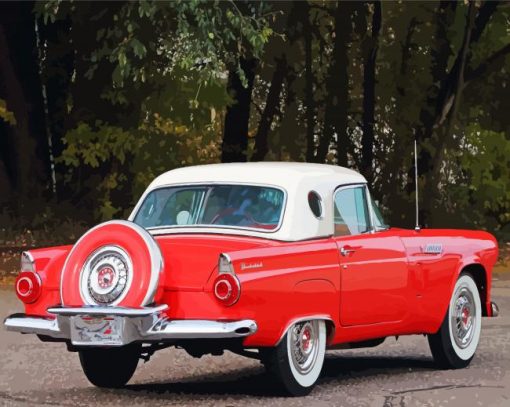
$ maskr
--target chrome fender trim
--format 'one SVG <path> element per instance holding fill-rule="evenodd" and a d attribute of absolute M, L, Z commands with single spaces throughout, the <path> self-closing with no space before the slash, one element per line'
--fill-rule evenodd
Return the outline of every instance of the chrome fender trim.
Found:
<path fill-rule="evenodd" d="M 274 346 L 277 346 L 282 340 L 291 326 L 297 323 L 310 320 L 322 320 L 330 322 L 333 324 L 333 330 L 327 337 L 327 343 L 331 339 L 334 334 L 334 330 L 336 329 L 336 324 L 335 326 L 333 319 L 329 315 L 323 314 L 314 314 L 316 315 L 311 315 L 299 317 L 291 320 L 286 326 L 278 340 Z"/>

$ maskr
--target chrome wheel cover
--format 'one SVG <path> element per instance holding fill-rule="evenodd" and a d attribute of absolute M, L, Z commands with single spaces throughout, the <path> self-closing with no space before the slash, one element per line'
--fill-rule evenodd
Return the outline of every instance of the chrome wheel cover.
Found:
<path fill-rule="evenodd" d="M 468 347 L 472 341 L 478 323 L 478 316 L 476 311 L 475 302 L 473 294 L 468 287 L 462 286 L 458 288 L 455 294 L 450 320 L 451 328 L 455 342 L 459 348 L 464 349 Z"/>
<path fill-rule="evenodd" d="M 114 305 L 120 302 L 126 294 L 131 284 L 133 267 L 130 257 L 124 250 L 117 246 L 103 246 L 90 255 L 82 268 L 80 282 L 80 291 L 83 298 L 86 303 L 92 305 Z"/>
<path fill-rule="evenodd" d="M 290 357 L 293 365 L 300 374 L 305 375 L 311 371 L 315 365 L 319 354 L 319 328 L 318 321 L 306 321 L 304 322 L 295 324 L 289 331 L 290 339 Z"/>

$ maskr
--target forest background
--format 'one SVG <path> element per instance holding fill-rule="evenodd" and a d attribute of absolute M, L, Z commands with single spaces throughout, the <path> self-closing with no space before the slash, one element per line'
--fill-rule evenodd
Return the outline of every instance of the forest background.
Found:
<path fill-rule="evenodd" d="M 203 1 L 67 2 L 53 1 L 0 3 L 0 272 L 14 274 L 20 248 L 74 242 L 85 229 L 103 220 L 126 217 L 149 182 L 158 174 L 177 167 L 215 162 L 270 161 L 304 161 L 340 165 L 359 170 L 365 177 L 389 224 L 401 227 L 414 227 L 414 174 L 413 143 L 417 140 L 421 223 L 428 227 L 485 229 L 499 238 L 504 258 L 510 238 L 510 3 L 494 1 L 372 1 L 368 2 L 328 1 L 275 2 L 261 1 Z"/>

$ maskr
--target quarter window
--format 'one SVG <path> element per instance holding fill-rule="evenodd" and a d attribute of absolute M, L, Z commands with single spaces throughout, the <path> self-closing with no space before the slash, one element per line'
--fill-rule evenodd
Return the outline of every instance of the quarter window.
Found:
<path fill-rule="evenodd" d="M 381 230 L 388 229 L 389 225 L 384 222 L 383 218 L 379 209 L 376 203 L 372 197 L 370 195 L 370 202 L 374 216 L 374 226 L 376 230 Z"/>
<path fill-rule="evenodd" d="M 369 214 L 364 185 L 358 187 L 354 187 L 342 188 L 336 192 L 334 201 L 334 210 L 335 236 L 354 235 L 368 232 L 370 229 Z"/>
<path fill-rule="evenodd" d="M 320 218 L 321 218 L 322 214 L 322 201 L 318 193 L 314 191 L 310 191 L 308 195 L 308 200 L 309 206 L 311 210 L 315 217 Z"/>

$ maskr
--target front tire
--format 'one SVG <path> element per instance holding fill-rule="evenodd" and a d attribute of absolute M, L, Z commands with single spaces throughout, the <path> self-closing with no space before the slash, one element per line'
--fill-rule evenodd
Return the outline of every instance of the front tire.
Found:
<path fill-rule="evenodd" d="M 272 374 L 283 387 L 287 394 L 294 396 L 303 396 L 310 393 L 319 378 L 324 362 L 326 346 L 326 328 L 324 320 L 312 320 L 296 323 L 290 327 L 285 335 L 278 345 L 274 348 L 268 349 L 263 352 L 262 360 L 268 372 Z"/>
<path fill-rule="evenodd" d="M 468 366 L 473 358 L 479 342 L 481 330 L 481 316 L 482 316 L 480 295 L 477 287 L 472 277 L 468 274 L 462 274 L 457 281 L 452 296 L 447 313 L 439 330 L 436 334 L 428 335 L 428 339 L 430 347 L 434 360 L 439 367 L 446 369 L 458 369 Z"/>
<path fill-rule="evenodd" d="M 132 377 L 136 369 L 141 352 L 141 344 L 131 344 L 122 347 L 102 348 L 95 348 L 83 349 L 79 351 L 79 357 L 82 368 L 89 382 L 98 387 L 107 388 L 116 388 L 123 387 Z"/>

